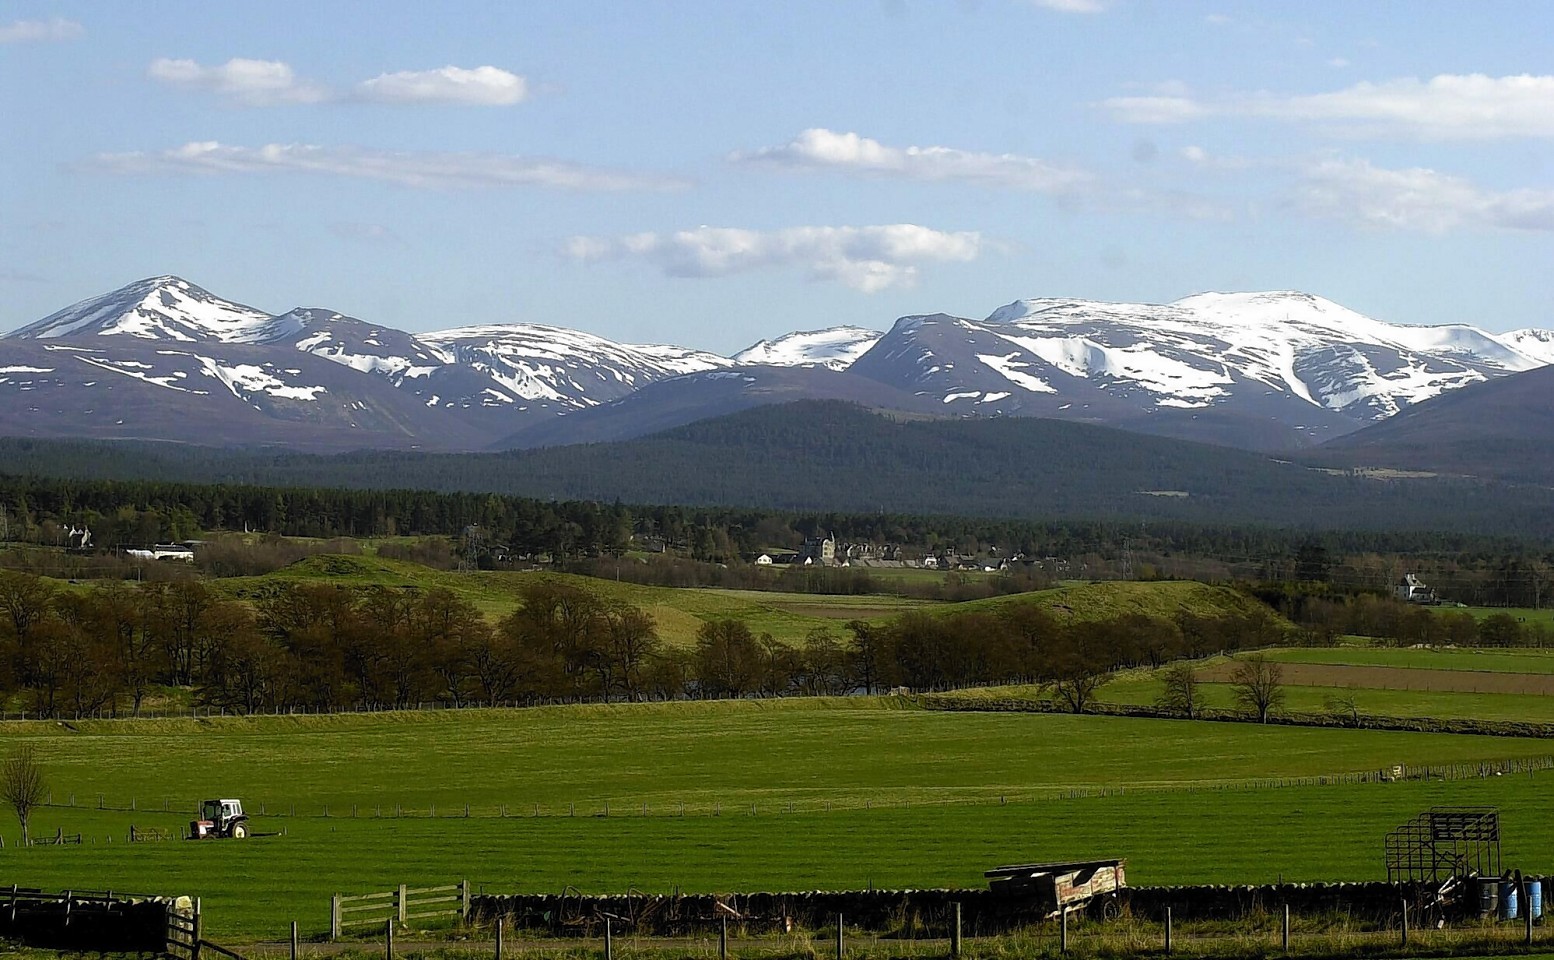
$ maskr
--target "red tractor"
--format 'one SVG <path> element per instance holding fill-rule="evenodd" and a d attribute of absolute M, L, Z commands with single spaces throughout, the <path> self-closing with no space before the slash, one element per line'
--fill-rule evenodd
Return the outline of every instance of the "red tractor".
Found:
<path fill-rule="evenodd" d="M 214 799 L 201 802 L 200 818 L 190 823 L 190 838 L 195 840 L 217 838 L 245 839 L 249 834 L 248 816 L 243 811 L 241 801 L 236 799 Z"/>

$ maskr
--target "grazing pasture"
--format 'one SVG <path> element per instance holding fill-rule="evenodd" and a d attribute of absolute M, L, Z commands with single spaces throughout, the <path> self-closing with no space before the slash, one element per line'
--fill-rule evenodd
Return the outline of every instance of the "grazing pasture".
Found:
<path fill-rule="evenodd" d="M 1283 664 L 1284 709 L 1302 713 L 1346 712 L 1351 705 L 1360 713 L 1408 717 L 1554 722 L 1554 653 L 1542 650 L 1428 649 L 1342 646 L 1329 648 L 1289 648 L 1264 651 L 1264 655 Z M 1162 695 L 1163 683 L 1161 671 L 1137 670 L 1124 672 L 1100 691 L 1100 700 L 1126 704 L 1152 704 Z M 1214 657 L 1197 668 L 1205 706 L 1229 710 L 1233 705 L 1233 660 Z"/>
<path fill-rule="evenodd" d="M 1554 820 L 1544 814 L 1554 774 L 1442 781 L 1279 787 L 1278 781 L 1421 764 L 1542 757 L 1554 753 L 1554 744 L 1537 740 L 1040 714 L 975 714 L 905 709 L 893 698 L 845 698 L 288 717 L 5 724 L 5 739 L 35 743 L 46 762 L 55 802 L 35 815 L 34 833 L 83 832 L 84 846 L 16 848 L 14 826 L 0 858 L 15 881 L 37 886 L 199 893 L 216 939 L 277 937 L 294 918 L 311 934 L 324 928 L 328 895 L 467 878 L 490 891 L 559 891 L 568 884 L 593 892 L 892 886 L 981 885 L 981 871 L 1000 862 L 1121 855 L 1136 883 L 1376 878 L 1384 832 L 1433 803 L 1496 803 L 1505 815 L 1508 862 L 1538 870 L 1554 841 Z M 237 796 L 256 814 L 255 830 L 285 834 L 242 841 L 125 843 L 129 826 L 177 828 L 203 796 Z"/>

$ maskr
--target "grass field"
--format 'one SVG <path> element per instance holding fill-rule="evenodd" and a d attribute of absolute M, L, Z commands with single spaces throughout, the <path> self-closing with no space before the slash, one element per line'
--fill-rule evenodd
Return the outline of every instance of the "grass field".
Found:
<path fill-rule="evenodd" d="M 1547 694 L 1554 681 L 1554 653 L 1540 650 L 1408 649 L 1345 646 L 1329 648 L 1290 648 L 1265 651 L 1265 656 L 1288 665 L 1284 674 L 1285 709 L 1296 712 L 1324 713 L 1331 701 L 1352 699 L 1358 712 L 1390 716 L 1554 722 L 1554 697 Z M 1126 671 L 1100 691 L 1102 701 L 1130 704 L 1154 704 L 1164 688 L 1159 674 L 1146 670 Z M 1207 707 L 1230 709 L 1234 704 L 1228 661 L 1218 657 L 1198 667 L 1200 677 L 1221 682 L 1203 682 L 1202 689 Z"/>
<path fill-rule="evenodd" d="M 1554 675 L 1554 650 L 1531 649 L 1444 648 L 1429 649 L 1341 646 L 1328 648 L 1292 648 L 1267 651 L 1266 656 L 1284 663 L 1401 667 L 1416 669 L 1493 672 Z"/>
<path fill-rule="evenodd" d="M 1122 855 L 1136 883 L 1373 878 L 1381 871 L 1380 844 L 1385 831 L 1433 803 L 1497 803 L 1505 815 L 1508 861 L 1532 870 L 1554 843 L 1554 819 L 1544 815 L 1554 775 L 1329 787 L 1249 787 L 1246 780 L 1333 774 L 1388 766 L 1548 755 L 1554 744 L 1531 740 L 1053 715 L 974 714 L 894 709 L 894 700 L 856 698 L 285 718 L 5 724 L 5 740 L 31 739 L 45 756 L 56 801 L 77 803 L 40 810 L 34 830 L 83 832 L 85 846 L 17 848 L 12 824 L 0 859 L 14 883 L 200 894 L 216 938 L 277 937 L 292 918 L 313 934 L 324 926 L 329 895 L 467 878 L 494 891 L 558 891 L 569 883 L 588 891 L 793 889 L 981 884 L 981 871 L 1000 862 Z M 125 844 L 128 825 L 178 827 L 201 796 L 236 796 L 267 811 L 254 828 L 286 835 L 240 842 Z M 120 806 L 135 798 L 137 812 L 94 809 L 98 793 Z M 1096 795 L 1064 799 L 1082 785 Z"/>

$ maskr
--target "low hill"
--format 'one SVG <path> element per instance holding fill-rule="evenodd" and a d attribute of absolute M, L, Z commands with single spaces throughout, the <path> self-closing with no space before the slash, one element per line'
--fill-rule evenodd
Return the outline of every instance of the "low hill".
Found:
<path fill-rule="evenodd" d="M 1230 588 L 1191 581 L 1105 581 L 1067 586 L 1024 594 L 973 601 L 947 608 L 956 610 L 995 609 L 1014 603 L 1034 603 L 1046 608 L 1062 621 L 1101 621 L 1136 614 L 1169 620 L 1181 614 L 1203 617 L 1230 617 L 1269 614 L 1269 608 L 1253 598 Z"/>
<path fill-rule="evenodd" d="M 1386 479 L 1340 475 L 1259 454 L 1078 423 L 1027 418 L 897 420 L 842 401 L 803 401 L 762 407 L 691 424 L 634 440 L 486 454 L 438 454 L 368 451 L 328 456 L 236 452 L 166 445 L 142 448 L 0 441 L 0 461 L 9 472 L 88 478 L 178 478 L 184 481 L 359 489 L 420 489 L 509 494 L 544 499 L 807 511 L 1139 522 L 1166 520 L 1201 524 L 1362 531 L 1422 531 L 1522 537 L 1554 536 L 1554 489 L 1443 479 Z"/>
<path fill-rule="evenodd" d="M 1393 417 L 1337 439 L 1301 456 L 1303 461 L 1331 466 L 1384 468 L 1471 476 L 1534 484 L 1554 485 L 1554 367 L 1543 367 L 1467 387 L 1412 406 Z"/>
<path fill-rule="evenodd" d="M 226 595 L 241 599 L 254 599 L 289 583 L 320 583 L 356 588 L 381 587 L 426 589 L 445 588 L 472 603 L 494 622 L 520 607 L 523 587 L 537 580 L 564 582 L 580 586 L 608 600 L 633 604 L 652 614 L 663 642 L 678 647 L 692 646 L 702 625 L 708 621 L 733 618 L 747 623 L 755 634 L 770 633 L 775 639 L 794 644 L 802 643 L 812 630 L 825 627 L 840 635 L 848 619 L 876 619 L 919 606 L 924 603 L 893 596 L 832 597 L 808 594 L 717 589 L 659 587 L 559 573 L 494 571 L 451 572 L 433 569 L 415 563 L 372 556 L 325 555 L 310 557 L 269 575 L 212 580 Z"/>

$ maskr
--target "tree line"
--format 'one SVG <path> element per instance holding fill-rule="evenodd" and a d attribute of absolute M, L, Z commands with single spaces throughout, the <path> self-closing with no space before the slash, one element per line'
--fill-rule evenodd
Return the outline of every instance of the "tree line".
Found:
<path fill-rule="evenodd" d="M 1072 710 L 1083 710 L 1112 669 L 1279 643 L 1285 631 L 1271 613 L 1165 619 L 1134 615 L 1107 621 L 1064 623 L 1038 604 L 1014 601 L 979 612 L 909 612 L 879 625 L 855 620 L 838 631 L 819 627 L 799 644 L 777 640 L 734 618 L 706 622 L 689 648 L 665 644 L 650 613 L 564 580 L 536 577 L 523 585 L 518 609 L 493 623 L 470 602 L 445 589 L 352 588 L 318 583 L 269 584 L 240 601 L 194 579 L 132 585 L 114 582 L 77 590 L 17 571 L 0 571 L 0 647 L 3 651 L 3 692 L 28 712 L 43 717 L 137 714 L 163 687 L 188 688 L 198 705 L 240 713 L 407 708 L 430 702 L 456 707 L 480 703 L 521 704 L 882 692 L 901 686 L 920 692 L 1016 681 L 1048 685 Z"/>
<path fill-rule="evenodd" d="M 1001 557 L 1051 558 L 1063 568 L 1054 575 L 1091 578 L 1321 581 L 1356 590 L 1388 590 L 1405 571 L 1422 575 L 1450 598 L 1483 605 L 1540 606 L 1554 598 L 1554 552 L 1514 539 L 1434 532 L 1343 531 L 1319 534 L 1261 526 L 1108 519 L 1032 519 L 918 515 L 885 512 L 797 511 L 544 500 L 497 494 L 396 489 L 344 489 L 174 482 L 148 479 L 90 480 L 0 474 L 0 542 L 69 546 L 71 529 L 89 528 L 101 550 L 204 537 L 223 531 L 318 539 L 406 536 L 445 538 L 445 546 L 426 552 L 434 562 L 496 567 L 506 558 L 538 559 L 596 574 L 628 551 L 661 551 L 664 558 L 687 563 L 619 572 L 686 585 L 709 585 L 758 551 L 795 548 L 807 538 L 831 534 L 840 542 L 902 545 L 910 555 L 998 553 Z M 398 476 L 386 460 L 362 465 L 376 476 Z M 179 474 L 177 458 L 166 452 L 162 476 Z M 85 467 L 86 452 L 51 465 Z M 0 458 L 23 441 L 0 439 Z M 137 576 L 133 563 L 123 575 Z"/>

